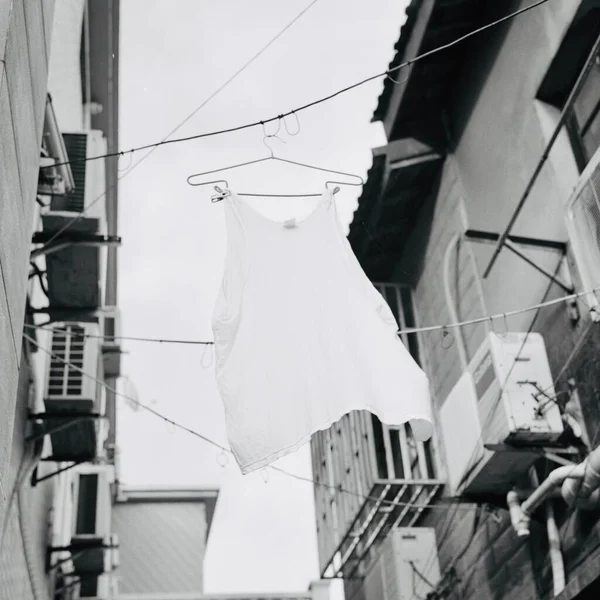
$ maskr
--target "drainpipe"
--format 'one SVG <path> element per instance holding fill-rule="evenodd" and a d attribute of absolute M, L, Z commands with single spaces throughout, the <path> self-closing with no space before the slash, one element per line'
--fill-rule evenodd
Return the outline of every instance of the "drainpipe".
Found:
<path fill-rule="evenodd" d="M 554 596 L 558 596 L 564 589 L 565 585 L 565 574 L 564 563 L 561 548 L 561 543 L 559 531 L 555 520 L 553 504 L 551 498 L 547 496 L 545 505 L 546 511 L 546 520 L 547 534 L 549 546 L 549 552 L 553 582 Z M 535 489 L 539 489 L 539 479 L 536 471 L 532 468 L 530 477 Z"/>
<path fill-rule="evenodd" d="M 595 508 L 599 505 L 600 495 L 600 446 L 591 452 L 584 461 L 575 467 L 572 477 L 563 482 L 561 490 L 562 495 L 566 502 L 571 506 L 576 506 L 580 508 Z"/>
<path fill-rule="evenodd" d="M 546 504 L 547 533 L 549 545 L 549 550 L 553 580 L 553 584 L 554 596 L 558 596 L 565 588 L 565 574 L 564 563 L 561 548 L 561 543 L 559 531 L 556 523 L 552 501 L 548 500 Z"/>
<path fill-rule="evenodd" d="M 529 535 L 529 526 L 531 515 L 551 494 L 556 487 L 561 486 L 561 494 L 566 503 L 570 506 L 585 509 L 593 509 L 600 508 L 600 446 L 592 451 L 582 462 L 574 466 L 562 466 L 552 471 L 547 477 L 521 505 L 518 494 L 514 489 L 508 493 L 507 499 L 512 525 L 520 537 Z"/>

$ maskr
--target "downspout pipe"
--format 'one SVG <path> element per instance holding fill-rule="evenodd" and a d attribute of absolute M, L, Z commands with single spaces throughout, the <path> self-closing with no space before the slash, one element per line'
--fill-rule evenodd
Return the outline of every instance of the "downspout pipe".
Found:
<path fill-rule="evenodd" d="M 560 486 L 562 497 L 569 506 L 584 509 L 591 509 L 600 508 L 600 447 L 596 447 L 580 464 L 573 466 L 562 466 L 552 471 L 548 476 L 522 504 L 517 492 L 513 490 L 508 493 L 507 502 L 512 524 L 519 537 L 528 536 L 530 532 L 529 527 L 531 515 L 552 493 L 554 489 Z"/>
<path fill-rule="evenodd" d="M 585 509 L 598 507 L 600 499 L 600 447 L 598 447 L 588 455 L 588 456 L 583 462 L 576 466 L 572 477 L 565 480 L 562 485 L 561 490 L 562 496 L 569 505 Z"/>
<path fill-rule="evenodd" d="M 546 515 L 546 525 L 553 585 L 554 596 L 557 596 L 564 590 L 566 581 L 565 574 L 564 562 L 561 549 L 561 542 L 559 530 L 556 523 L 553 502 L 548 496 L 545 503 Z M 539 479 L 535 468 L 531 468 L 530 479 L 536 490 L 539 486 Z"/>
<path fill-rule="evenodd" d="M 546 503 L 546 516 L 547 534 L 549 545 L 549 551 L 553 583 L 554 596 L 558 596 L 564 589 L 566 584 L 564 562 L 561 549 L 561 542 L 559 530 L 557 526 L 554 514 L 553 502 L 549 499 Z"/>

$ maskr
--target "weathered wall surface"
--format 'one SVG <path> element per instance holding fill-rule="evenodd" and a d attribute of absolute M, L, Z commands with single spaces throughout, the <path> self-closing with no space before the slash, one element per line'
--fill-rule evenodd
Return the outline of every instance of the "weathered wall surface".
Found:
<path fill-rule="evenodd" d="M 21 349 L 30 246 L 33 222 L 46 91 L 51 29 L 54 0 L 0 0 L 0 416 L 0 517 L 3 513 L 8 491 L 6 484 L 10 459 Z"/>
<path fill-rule="evenodd" d="M 505 249 L 488 279 L 480 277 L 491 256 L 492 246 L 466 242 L 447 250 L 454 234 L 467 228 L 495 232 L 502 231 L 539 160 L 548 136 L 536 100 L 537 91 L 579 3 L 550 3 L 481 38 L 465 67 L 450 114 L 453 150 L 446 161 L 436 193 L 426 206 L 407 246 L 411 255 L 402 268 L 413 269 L 416 305 L 421 326 L 432 325 L 452 321 L 444 288 L 444 256 L 450 251 L 448 287 L 459 320 L 506 312 L 564 294 L 557 285 L 549 289 L 549 280 Z M 474 535 L 474 511 L 450 508 L 446 511 L 432 511 L 422 524 L 437 528 L 441 568 L 449 566 L 457 555 L 463 554 L 456 566 L 461 581 L 455 589 L 456 598 L 530 599 L 545 596 L 552 590 L 545 527 L 535 522 L 529 540 L 518 539 L 505 512 L 492 516 L 483 512 Z M 589 439 L 594 445 L 598 443 L 600 419 L 597 396 L 600 385 L 600 371 L 597 358 L 600 339 L 598 325 L 591 325 L 583 304 L 580 322 L 572 323 L 564 303 L 541 311 L 532 329 L 544 335 L 553 374 L 562 373 L 557 390 L 565 391 L 568 377 L 576 379 Z M 550 160 L 543 170 L 513 233 L 519 235 L 561 241 L 567 241 L 564 207 L 573 181 L 557 170 L 561 163 Z M 585 560 L 599 551 L 597 515 L 576 512 L 568 518 L 564 503 L 556 503 L 568 578 L 597 566 Z M 441 404 L 462 372 L 457 346 L 459 338 L 444 341 L 439 331 L 422 335 L 427 367 L 432 379 L 436 406 Z M 463 329 L 467 358 L 472 357 L 490 323 Z M 527 249 L 527 253 L 548 271 L 555 271 L 561 257 L 557 253 Z M 535 311 L 494 325 L 500 330 L 526 331 L 534 318 Z M 512 2 L 512 10 L 527 3 Z M 526 68 L 518 68 L 526 56 Z"/>

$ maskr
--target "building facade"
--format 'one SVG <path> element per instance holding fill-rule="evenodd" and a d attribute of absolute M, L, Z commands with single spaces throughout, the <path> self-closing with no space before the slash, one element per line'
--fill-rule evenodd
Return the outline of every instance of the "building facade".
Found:
<path fill-rule="evenodd" d="M 349 232 L 349 240 L 364 269 L 393 307 L 402 330 L 431 326 L 431 331 L 405 332 L 402 339 L 430 377 L 437 432 L 429 445 L 414 444 L 408 428 L 388 428 L 367 414 L 353 414 L 312 440 L 320 560 L 323 574 L 344 578 L 347 600 L 385 598 L 588 599 L 600 596 L 600 554 L 596 468 L 600 423 L 597 395 L 600 381 L 597 299 L 593 292 L 565 302 L 564 297 L 591 291 L 600 286 L 600 54 L 600 6 L 594 1 L 547 2 L 415 63 L 414 58 L 531 4 L 521 0 L 500 3 L 471 0 L 411 0 L 390 67 L 412 63 L 386 80 L 373 120 L 382 122 L 389 143 L 373 151 L 373 163 Z M 524 308 L 555 301 L 544 308 L 519 312 Z M 443 325 L 474 320 L 478 321 L 458 328 Z M 403 539 L 423 538 L 410 549 Z"/>
<path fill-rule="evenodd" d="M 18 0 L 1 3 L 0 12 L 0 255 L 0 415 L 0 598 L 45 600 L 49 598 L 106 597 L 114 591 L 112 572 L 118 560 L 118 542 L 111 529 L 111 508 L 115 482 L 115 397 L 112 390 L 120 371 L 120 349 L 114 337 L 119 325 L 116 282 L 117 211 L 116 162 L 84 160 L 118 146 L 118 68 L 119 0 L 95 3 L 84 0 Z"/>

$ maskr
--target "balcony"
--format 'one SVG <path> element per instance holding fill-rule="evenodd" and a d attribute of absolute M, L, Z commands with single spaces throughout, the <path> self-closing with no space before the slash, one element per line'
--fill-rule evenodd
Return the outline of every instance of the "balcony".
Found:
<path fill-rule="evenodd" d="M 344 417 L 330 429 L 313 435 L 311 443 L 314 476 L 317 483 L 315 490 L 320 567 L 323 578 L 362 576 L 374 555 L 374 551 L 394 527 L 414 527 L 423 513 L 434 500 L 443 483 L 436 475 L 430 441 L 423 443 L 415 442 L 408 424 L 389 428 L 367 411 L 356 411 Z M 402 330 L 415 326 L 411 290 L 407 286 L 392 284 L 376 284 L 377 288 L 387 301 Z M 420 358 L 417 333 L 402 333 L 402 340 L 418 363 Z"/>
<path fill-rule="evenodd" d="M 393 528 L 400 527 L 411 527 L 417 524 L 422 513 L 433 501 L 444 482 L 436 478 L 429 445 L 415 442 L 408 427 L 390 428 L 380 423 L 377 418 L 366 412 L 355 412 L 344 417 L 330 430 L 316 434 L 312 440 L 313 470 L 317 482 L 316 493 L 317 524 L 322 576 L 326 578 L 362 576 L 365 564 L 372 558 L 372 552 Z"/>

